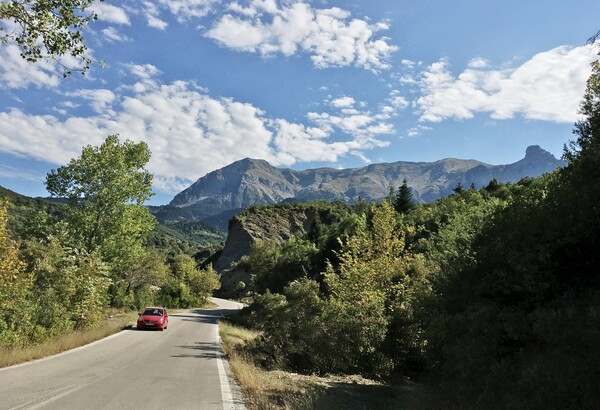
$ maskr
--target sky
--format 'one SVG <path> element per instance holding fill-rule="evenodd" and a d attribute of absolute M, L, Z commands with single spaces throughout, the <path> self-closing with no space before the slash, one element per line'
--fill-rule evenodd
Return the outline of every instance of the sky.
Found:
<path fill-rule="evenodd" d="M 295 169 L 360 167 L 373 163 L 403 161 L 434 161 L 446 158 L 475 159 L 494 165 L 514 163 L 524 157 L 527 146 L 538 145 L 560 158 L 578 117 L 578 107 L 597 52 L 585 42 L 600 29 L 600 3 L 596 0 L 452 0 L 372 0 L 366 1 L 296 0 L 107 0 L 92 7 L 99 17 L 84 33 L 92 59 L 106 62 L 105 69 L 95 63 L 88 74 L 63 78 L 60 66 L 51 62 L 32 64 L 23 60 L 14 44 L 0 45 L 0 185 L 27 196 L 48 196 L 44 184 L 46 173 L 79 156 L 84 145 L 100 145 L 108 135 L 119 134 L 121 140 L 146 141 L 153 155 L 147 167 L 154 175 L 154 195 L 149 204 L 164 204 L 203 175 L 246 157 L 265 159 L 275 166 Z M 8 22 L 2 22 L 6 30 L 14 27 Z"/>

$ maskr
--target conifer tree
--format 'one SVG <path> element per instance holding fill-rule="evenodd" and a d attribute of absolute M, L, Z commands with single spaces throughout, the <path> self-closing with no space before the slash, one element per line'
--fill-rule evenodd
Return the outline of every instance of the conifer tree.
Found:
<path fill-rule="evenodd" d="M 406 213 L 411 210 L 414 206 L 413 197 L 411 189 L 408 187 L 406 178 L 405 180 L 404 178 L 403 183 L 399 188 L 395 199 L 394 206 L 396 212 L 402 213 Z"/>

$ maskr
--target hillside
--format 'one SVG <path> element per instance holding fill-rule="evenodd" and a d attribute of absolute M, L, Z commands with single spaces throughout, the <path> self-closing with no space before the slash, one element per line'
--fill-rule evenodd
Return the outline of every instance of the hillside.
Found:
<path fill-rule="evenodd" d="M 158 222 L 155 231 L 149 241 L 160 247 L 187 246 L 194 248 L 201 248 L 224 241 L 226 237 L 226 231 L 212 224 L 191 220 L 179 219 L 157 218 Z M 64 211 L 64 206 L 62 201 L 50 198 L 32 198 L 17 193 L 0 186 L 0 198 L 7 198 L 11 205 L 9 224 L 12 230 L 17 231 L 21 230 L 33 213 L 43 211 L 60 219 Z M 152 212 L 162 207 L 151 207 Z"/>
<path fill-rule="evenodd" d="M 0 186 L 0 198 L 9 200 L 10 206 L 10 210 L 9 227 L 13 230 L 20 230 L 26 222 L 28 217 L 35 211 L 43 211 L 49 214 L 60 218 L 63 214 L 64 210 L 64 206 L 59 202 L 49 200 L 41 198 L 33 198 L 22 195 Z"/>
<path fill-rule="evenodd" d="M 314 200 L 338 200 L 350 203 L 356 202 L 360 198 L 370 201 L 380 200 L 388 194 L 390 186 L 397 188 L 406 179 L 416 202 L 427 203 L 449 195 L 458 184 L 467 187 L 473 184 L 479 189 L 495 178 L 499 182 L 516 182 L 525 177 L 536 177 L 562 166 L 563 162 L 538 146 L 529 146 L 522 161 L 506 165 L 491 165 L 475 160 L 445 159 L 434 162 L 402 162 L 374 164 L 359 168 L 343 169 L 322 168 L 299 171 L 274 167 L 266 161 L 246 158 L 205 175 L 175 197 L 167 208 L 162 211 L 177 214 L 182 218 L 190 217 L 204 221 L 212 215 L 213 221 L 223 226 L 222 218 L 214 217 L 224 212 L 243 209 L 255 204 L 270 204 L 284 202 L 304 202 Z"/>

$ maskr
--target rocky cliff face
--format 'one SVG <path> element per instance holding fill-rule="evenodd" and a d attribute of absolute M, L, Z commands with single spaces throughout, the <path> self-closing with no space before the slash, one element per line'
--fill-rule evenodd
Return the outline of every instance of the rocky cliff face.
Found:
<path fill-rule="evenodd" d="M 211 215 L 234 209 L 243 209 L 253 204 L 272 204 L 286 201 L 335 200 L 354 202 L 360 197 L 366 200 L 380 200 L 388 194 L 390 186 L 399 187 L 405 178 L 413 191 L 414 199 L 419 202 L 429 202 L 451 194 L 454 187 L 459 183 L 466 187 L 473 183 L 478 189 L 494 178 L 501 182 L 516 182 L 524 177 L 535 177 L 554 170 L 563 163 L 538 146 L 532 146 L 527 149 L 525 158 L 513 164 L 493 166 L 474 160 L 445 159 L 431 163 L 419 162 L 400 162 L 370 165 L 365 167 L 341 170 L 328 168 L 322 168 L 299 171 L 274 167 L 264 160 L 244 159 L 212 172 L 201 178 L 174 198 L 170 205 L 180 208 L 190 207 L 204 210 Z"/>
<path fill-rule="evenodd" d="M 304 207 L 284 206 L 286 207 L 258 208 L 252 208 L 231 219 L 229 226 L 229 231 L 224 248 L 215 265 L 215 269 L 221 273 L 222 293 L 230 296 L 237 282 L 242 281 L 249 285 L 250 278 L 247 272 L 237 268 L 231 268 L 231 264 L 238 261 L 245 255 L 249 255 L 252 245 L 258 240 L 271 240 L 282 242 L 301 232 L 306 232 L 314 221 L 317 210 L 311 207 Z"/>
<path fill-rule="evenodd" d="M 232 262 L 237 261 L 244 255 L 248 255 L 252 245 L 259 240 L 272 240 L 283 242 L 300 232 L 306 232 L 314 220 L 316 211 L 309 207 L 305 208 L 291 207 L 276 207 L 267 209 L 261 208 L 250 209 L 231 219 L 229 226 L 229 233 L 222 253 L 215 267 L 220 271 L 228 268 Z"/>

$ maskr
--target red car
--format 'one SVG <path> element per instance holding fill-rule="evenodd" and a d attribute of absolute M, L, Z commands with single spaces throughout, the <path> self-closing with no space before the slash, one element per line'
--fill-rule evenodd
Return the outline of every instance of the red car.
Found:
<path fill-rule="evenodd" d="M 167 310 L 163 307 L 146 307 L 142 313 L 140 313 L 137 322 L 137 329 L 143 329 L 145 328 L 150 329 L 160 329 L 161 331 L 167 328 L 168 324 L 168 317 Z"/>

